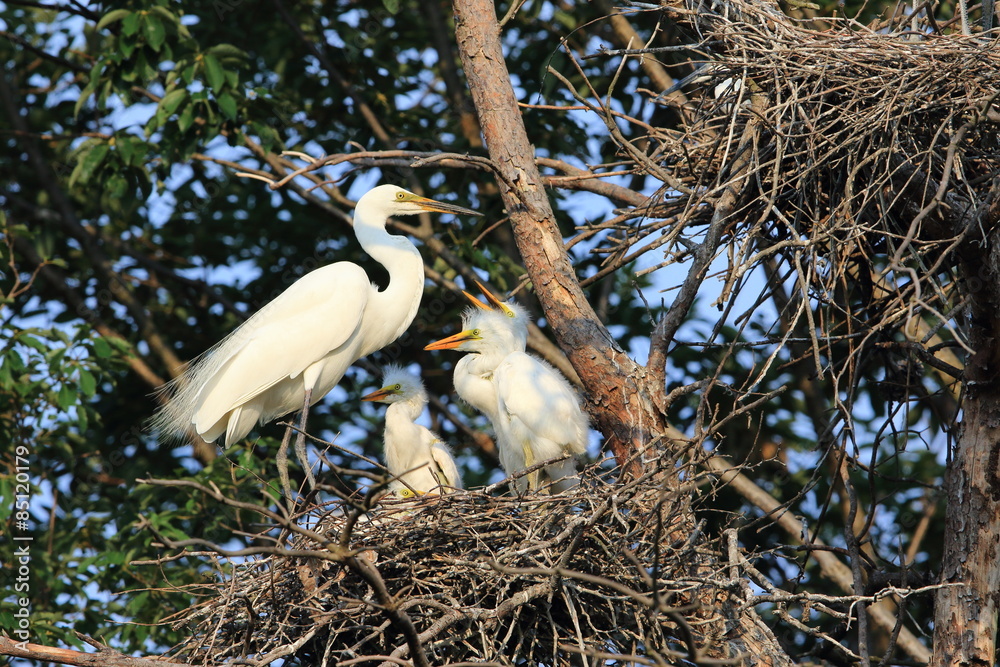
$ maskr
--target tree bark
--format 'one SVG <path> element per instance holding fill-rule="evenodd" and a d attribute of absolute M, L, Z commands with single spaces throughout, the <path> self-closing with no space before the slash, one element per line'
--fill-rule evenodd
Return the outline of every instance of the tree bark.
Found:
<path fill-rule="evenodd" d="M 963 416 L 953 460 L 949 465 L 946 482 L 947 500 L 944 553 L 941 575 L 941 584 L 956 584 L 940 589 L 936 596 L 934 646 L 931 666 L 991 667 L 996 664 L 998 611 L 1000 600 L 1000 414 L 1000 345 L 997 336 L 1000 331 L 1000 283 L 996 270 L 999 251 L 994 234 L 992 254 L 984 263 L 981 256 L 968 258 L 964 272 L 974 302 L 969 333 L 970 346 L 976 351 L 966 365 Z"/>
<path fill-rule="evenodd" d="M 602 324 L 585 297 L 568 257 L 535 160 L 535 151 L 527 137 L 502 51 L 494 6 L 491 0 L 455 0 L 456 36 L 463 64 L 491 160 L 498 170 L 500 191 L 510 217 L 516 242 L 540 302 L 559 343 L 578 373 L 589 396 L 588 407 L 597 428 L 605 435 L 618 463 L 634 474 L 641 470 L 641 461 L 631 455 L 657 443 L 667 427 L 662 414 L 654 405 L 645 369 L 629 358 Z"/>
<path fill-rule="evenodd" d="M 5 636 L 0 635 L 0 655 L 4 655 L 44 663 L 52 663 L 85 667 L 187 667 L 187 663 L 175 662 L 163 657 L 139 657 L 124 655 L 99 644 L 93 640 L 85 637 L 85 641 L 95 647 L 98 651 L 89 653 L 25 642 L 16 642 Z"/>

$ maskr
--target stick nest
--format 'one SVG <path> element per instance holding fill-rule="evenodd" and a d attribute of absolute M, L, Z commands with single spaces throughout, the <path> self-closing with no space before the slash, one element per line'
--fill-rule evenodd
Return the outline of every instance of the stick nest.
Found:
<path fill-rule="evenodd" d="M 675 173 L 691 192 L 679 202 L 690 207 L 694 200 L 718 198 L 725 187 L 736 187 L 745 194 L 741 203 L 747 222 L 778 219 L 797 232 L 810 232 L 814 226 L 870 224 L 892 234 L 906 235 L 898 221 L 906 211 L 974 204 L 975 183 L 997 177 L 1000 155 L 996 124 L 1000 119 L 1000 51 L 994 42 L 980 36 L 879 34 L 849 26 L 819 34 L 790 24 L 725 22 L 720 19 L 704 38 L 720 51 L 711 61 L 709 78 L 685 127 L 664 130 L 662 166 Z M 948 214 L 943 211 L 929 211 L 925 218 L 935 221 Z"/>
<path fill-rule="evenodd" d="M 413 660 L 416 646 L 432 665 L 461 661 L 491 661 L 510 665 L 512 656 L 530 663 L 582 664 L 581 655 L 600 656 L 635 653 L 685 656 L 706 638 L 696 627 L 713 611 L 699 604 L 715 594 L 696 573 L 704 547 L 696 551 L 690 529 L 681 531 L 682 502 L 648 482 L 616 487 L 592 474 L 575 490 L 555 496 L 493 497 L 477 491 L 405 501 L 384 500 L 351 529 L 345 517 L 353 511 L 345 502 L 314 509 L 298 523 L 312 526 L 318 539 L 297 535 L 287 541 L 288 551 L 236 564 L 227 580 L 218 582 L 214 597 L 187 611 L 176 624 L 186 626 L 191 637 L 177 648 L 177 656 L 196 664 L 266 664 L 280 657 L 302 664 L 337 664 L 361 658 L 387 664 Z"/>

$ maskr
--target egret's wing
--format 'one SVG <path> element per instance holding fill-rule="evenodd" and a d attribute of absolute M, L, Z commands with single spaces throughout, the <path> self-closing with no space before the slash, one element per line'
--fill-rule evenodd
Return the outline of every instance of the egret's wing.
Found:
<path fill-rule="evenodd" d="M 443 477 L 441 484 L 459 489 L 464 489 L 461 477 L 451 453 L 447 445 L 440 440 L 435 440 L 431 445 L 431 455 L 433 460 L 437 465 L 440 470 Z"/>
<path fill-rule="evenodd" d="M 297 281 L 230 335 L 204 361 L 208 368 L 195 368 L 192 383 L 201 387 L 195 400 L 194 421 L 196 426 L 213 424 L 228 412 L 259 395 L 283 380 L 297 377 L 307 368 L 350 340 L 357 330 L 364 312 L 371 286 L 364 271 L 353 263 L 341 262 L 313 271 Z M 345 360 L 344 369 L 355 359 Z"/>
<path fill-rule="evenodd" d="M 580 407 L 576 394 L 562 375 L 549 365 L 523 352 L 514 352 L 507 356 L 497 369 L 495 375 L 500 410 L 522 422 L 534 435 L 568 446 L 571 452 L 578 454 L 585 452 L 587 436 L 587 421 Z"/>

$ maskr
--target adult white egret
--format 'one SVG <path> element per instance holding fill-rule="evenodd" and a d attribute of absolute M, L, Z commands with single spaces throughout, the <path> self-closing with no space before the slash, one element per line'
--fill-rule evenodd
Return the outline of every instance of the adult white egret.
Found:
<path fill-rule="evenodd" d="M 315 484 L 305 451 L 304 431 L 309 407 L 331 391 L 354 361 L 391 343 L 407 329 L 416 314 L 424 284 L 423 262 L 417 249 L 407 238 L 389 234 L 385 228 L 388 217 L 414 214 L 425 211 L 473 215 L 481 214 L 456 205 L 434 201 L 392 185 L 381 185 L 367 192 L 357 203 L 354 216 L 354 232 L 363 249 L 389 272 L 389 283 L 383 291 L 373 284 L 360 266 L 349 262 L 338 262 L 307 273 L 196 361 L 167 388 L 171 397 L 152 420 L 152 426 L 168 436 L 180 437 L 191 430 L 208 443 L 224 436 L 227 446 L 246 436 L 256 423 L 264 423 L 302 408 L 295 448 L 311 485 Z M 286 438 L 278 457 L 278 465 L 287 496 Z"/>
<path fill-rule="evenodd" d="M 390 490 L 402 497 L 447 490 L 443 487 L 463 488 L 461 478 L 448 446 L 434 433 L 424 426 L 415 423 L 428 404 L 427 392 L 419 378 L 397 366 L 390 365 L 385 369 L 381 388 L 362 397 L 361 401 L 376 401 L 388 404 L 385 417 L 384 450 L 387 469 L 396 478 L 390 484 Z"/>
<path fill-rule="evenodd" d="M 588 434 L 588 421 L 580 406 L 575 392 L 562 375 L 548 364 L 525 353 L 527 330 L 527 315 L 514 303 L 503 304 L 480 286 L 496 310 L 470 297 L 476 306 L 463 313 L 463 331 L 429 345 L 424 349 L 454 349 L 471 352 L 455 366 L 455 387 L 460 396 L 489 417 L 495 429 L 501 465 L 510 476 L 544 460 L 570 454 L 571 458 L 543 468 L 557 492 L 571 487 L 578 483 L 573 456 L 585 453 Z M 536 471 L 528 475 L 526 481 L 533 491 L 541 485 Z M 523 492 L 525 481 L 523 477 L 516 485 Z"/>

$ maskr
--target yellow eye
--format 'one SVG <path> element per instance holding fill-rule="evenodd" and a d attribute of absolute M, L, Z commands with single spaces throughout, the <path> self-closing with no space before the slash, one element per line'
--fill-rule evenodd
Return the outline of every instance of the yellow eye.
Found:
<path fill-rule="evenodd" d="M 507 311 L 506 314 L 509 318 L 513 318 L 515 317 L 515 313 L 512 311 Z"/>
<path fill-rule="evenodd" d="M 415 496 L 415 493 L 409 489 L 403 489 L 399 492 L 401 497 L 406 498 L 410 498 Z"/>
<path fill-rule="evenodd" d="M 401 386 L 400 384 L 396 384 L 393 388 L 396 392 L 397 391 L 401 390 Z"/>
<path fill-rule="evenodd" d="M 479 329 L 475 329 L 476 330 L 473 330 L 472 334 L 477 337 L 480 336 L 480 331 Z"/>
<path fill-rule="evenodd" d="M 401 192 L 398 192 L 396 196 L 397 200 L 403 200 L 405 197 L 405 193 Z"/>

